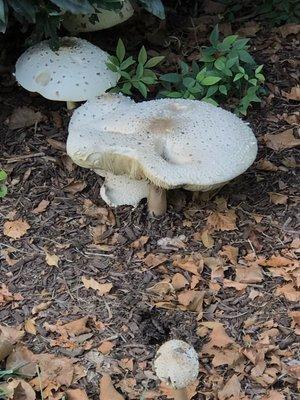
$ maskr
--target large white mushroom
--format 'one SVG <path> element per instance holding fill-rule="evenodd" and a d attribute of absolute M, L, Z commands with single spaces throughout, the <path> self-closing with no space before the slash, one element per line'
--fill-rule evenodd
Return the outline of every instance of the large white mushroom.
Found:
<path fill-rule="evenodd" d="M 158 350 L 154 362 L 154 367 L 156 374 L 160 380 L 172 387 L 174 391 L 174 400 L 189 400 L 186 390 L 186 388 L 196 380 L 199 372 L 199 364 L 198 355 L 194 348 L 187 343 L 181 340 L 170 340 L 162 345 Z"/>
<path fill-rule="evenodd" d="M 91 32 L 106 29 L 124 22 L 132 16 L 134 12 L 133 8 L 129 0 L 124 0 L 122 6 L 120 10 L 108 10 L 101 8 L 97 7 L 97 3 L 92 4 L 96 9 L 95 13 L 91 15 L 75 14 L 67 13 L 64 18 L 63 22 L 63 26 L 71 33 L 85 32 Z"/>
<path fill-rule="evenodd" d="M 204 102 L 180 99 L 161 99 L 137 103 L 125 96 L 108 94 L 87 102 L 76 110 L 70 121 L 67 151 L 73 161 L 82 167 L 110 172 L 115 175 L 125 175 L 134 180 L 147 180 L 149 184 L 148 205 L 151 214 L 160 215 L 166 211 L 166 201 L 165 190 L 180 187 L 194 191 L 206 191 L 219 187 L 244 172 L 253 162 L 257 153 L 257 141 L 250 127 L 232 113 Z"/>
<path fill-rule="evenodd" d="M 15 75 L 19 84 L 29 91 L 38 93 L 47 99 L 59 101 L 66 101 L 70 109 L 75 107 L 74 102 L 87 100 L 103 94 L 109 88 L 115 86 L 118 79 L 118 75 L 107 68 L 108 54 L 96 46 L 83 39 L 72 37 L 65 37 L 61 39 L 61 46 L 56 52 L 50 48 L 49 41 L 44 41 L 27 49 L 20 57 L 17 61 Z"/>

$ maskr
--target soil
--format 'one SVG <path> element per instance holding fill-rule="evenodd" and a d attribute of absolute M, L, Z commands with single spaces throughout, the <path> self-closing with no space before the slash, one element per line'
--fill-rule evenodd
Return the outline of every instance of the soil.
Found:
<path fill-rule="evenodd" d="M 158 219 L 148 218 L 145 202 L 135 209 L 120 207 L 111 211 L 105 224 L 103 215 L 92 216 L 87 210 L 91 204 L 109 210 L 100 197 L 101 178 L 93 173 L 72 164 L 64 151 L 70 114 L 63 103 L 52 102 L 24 90 L 15 83 L 11 73 L 11 67 L 21 51 L 20 43 L 2 43 L 6 56 L 5 70 L 0 79 L 1 167 L 9 173 L 8 194 L 1 202 L 0 215 L 2 227 L 6 220 L 25 219 L 31 228 L 20 239 L 14 240 L 1 234 L 0 250 L 8 250 L 13 265 L 8 265 L 2 252 L 0 272 L 0 282 L 4 282 L 12 293 L 21 293 L 23 301 L 4 304 L 0 310 L 0 323 L 16 326 L 31 318 L 33 307 L 44 302 L 51 302 L 47 309 L 39 313 L 36 322 L 37 335 L 27 333 L 23 341 L 34 353 L 49 352 L 75 358 L 88 369 L 87 376 L 79 382 L 78 387 L 85 388 L 91 400 L 98 398 L 98 383 L 101 371 L 109 371 L 116 388 L 121 379 L 135 378 L 137 395 L 119 389 L 126 398 L 141 398 L 144 391 L 156 388 L 158 383 L 149 373 L 154 355 L 159 345 L 171 338 L 179 338 L 191 343 L 198 352 L 209 339 L 198 335 L 199 322 L 195 313 L 177 308 L 171 310 L 155 306 L 156 298 L 149 289 L 166 277 L 180 271 L 190 282 L 192 275 L 173 266 L 172 259 L 173 255 L 190 255 L 198 252 L 204 257 L 217 257 L 223 246 L 230 245 L 238 248 L 240 259 L 253 251 L 258 256 L 267 258 L 285 251 L 296 237 L 299 227 L 297 216 L 299 180 L 294 166 L 290 166 L 283 160 L 296 160 L 298 150 L 291 148 L 276 152 L 266 146 L 263 137 L 266 133 L 275 133 L 295 128 L 280 117 L 297 112 L 299 103 L 287 100 L 281 93 L 288 91 L 297 84 L 296 53 L 299 42 L 294 34 L 284 38 L 264 27 L 251 39 L 251 49 L 258 63 L 264 63 L 270 94 L 249 111 L 247 118 L 259 141 L 258 159 L 266 159 L 280 168 L 274 172 L 260 170 L 255 163 L 247 172 L 221 189 L 219 193 L 205 202 L 183 190 L 169 191 L 169 207 L 166 215 Z M 220 321 L 236 343 L 243 346 L 246 332 L 255 343 L 264 330 L 263 323 L 271 320 L 278 330 L 274 345 L 282 351 L 289 350 L 291 358 L 300 362 L 300 338 L 291 327 L 289 312 L 299 310 L 299 304 L 276 294 L 276 289 L 284 283 L 283 278 L 273 275 L 264 269 L 262 282 L 249 284 L 243 292 L 222 286 L 215 292 L 211 285 L 211 270 L 205 265 L 196 290 L 205 291 L 202 321 Z M 108 51 L 112 51 L 119 35 L 130 45 L 129 50 L 135 52 L 142 43 L 154 53 L 164 53 L 169 58 L 164 69 L 171 69 L 175 59 L 189 59 L 202 44 L 203 36 L 196 42 L 196 34 L 185 27 L 186 16 L 181 20 L 177 14 L 168 21 L 166 31 L 153 19 L 148 23 L 146 39 L 141 22 L 117 29 L 85 36 Z M 93 335 L 92 349 L 86 350 L 82 344 L 72 348 L 50 345 L 57 335 L 46 330 L 45 324 L 66 323 L 86 316 L 90 318 L 89 326 Z M 199 240 L 193 240 L 194 234 L 205 228 L 207 218 L 216 208 L 218 198 L 226 198 L 228 209 L 234 209 L 237 216 L 237 230 L 213 232 L 214 246 L 209 249 Z M 269 385 L 259 384 L 249 373 L 250 363 L 248 359 L 241 380 L 242 391 L 251 399 L 261 399 L 271 389 L 282 392 L 289 399 L 299 398 L 296 380 L 282 373 Z M 203 361 L 196 399 L 218 398 L 207 376 L 219 375 L 226 381 L 233 371 L 225 366 L 214 368 L 209 357 Z M 13 130 L 8 128 L 6 121 L 15 109 L 21 106 L 27 106 L 43 114 L 43 121 L 32 127 Z M 112 290 L 104 296 L 85 288 L 82 282 L 82 276 L 113 284 Z M 101 358 L 101 368 L 96 369 L 91 359 L 92 351 L 105 341 L 112 341 L 114 346 L 111 352 Z M 164 254 L 168 260 L 161 266 L 147 266 L 144 261 L 147 254 Z M 157 243 L 162 238 L 175 238 L 181 235 L 183 248 L 174 247 L 164 248 Z M 276 205 L 270 202 L 269 192 L 283 193 L 289 197 L 287 203 Z M 118 366 L 118 360 L 129 358 L 134 360 L 134 368 L 123 373 Z M 59 256 L 58 266 L 48 266 L 45 260 L 45 251 Z M 104 236 L 95 243 L 92 232 L 98 225 L 105 225 Z M 230 262 L 226 264 L 225 278 L 235 280 L 235 266 Z M 252 316 L 260 323 L 247 333 L 244 323 Z M 143 247 L 136 249 L 130 245 L 142 236 L 150 237 Z M 42 213 L 32 212 L 43 199 L 50 203 Z M 95 321 L 100 321 L 107 327 L 103 330 L 98 330 Z M 259 223 L 252 217 L 257 214 L 263 217 Z M 259 294 L 253 298 L 249 295 L 254 289 Z"/>

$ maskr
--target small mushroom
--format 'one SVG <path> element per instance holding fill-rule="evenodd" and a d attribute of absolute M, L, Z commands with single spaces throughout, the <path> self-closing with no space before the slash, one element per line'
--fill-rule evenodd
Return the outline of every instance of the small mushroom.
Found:
<path fill-rule="evenodd" d="M 162 345 L 158 350 L 154 362 L 154 367 L 156 374 L 160 380 L 166 383 L 172 387 L 174 391 L 174 400 L 189 400 L 186 388 L 196 380 L 199 372 L 199 364 L 198 355 L 194 348 L 187 343 L 181 340 L 170 340 Z"/>
<path fill-rule="evenodd" d="M 118 75 L 107 68 L 108 54 L 96 46 L 83 39 L 72 37 L 65 37 L 61 39 L 61 46 L 56 52 L 50 48 L 49 41 L 44 41 L 27 49 L 19 58 L 16 64 L 15 76 L 19 84 L 27 90 L 33 92 L 37 92 L 47 99 L 59 101 L 66 101 L 69 109 L 75 108 L 75 102 L 90 99 L 102 94 L 109 88 L 115 86 L 118 79 Z"/>
<path fill-rule="evenodd" d="M 243 173 L 254 161 L 257 153 L 257 141 L 250 127 L 235 115 L 218 107 L 201 101 L 180 99 L 161 99 L 136 103 L 129 98 L 122 95 L 106 94 L 96 99 L 90 100 L 76 110 L 70 121 L 67 145 L 67 152 L 75 163 L 86 168 L 103 170 L 116 175 L 125 175 L 134 180 L 145 180 L 149 182 L 148 204 L 149 214 L 157 216 L 164 214 L 166 210 L 166 190 L 182 187 L 192 191 L 207 191 L 220 187 L 230 180 Z"/>
<path fill-rule="evenodd" d="M 122 23 L 129 19 L 133 15 L 134 11 L 132 6 L 129 0 L 124 0 L 121 10 L 108 10 L 97 7 L 97 3 L 92 4 L 97 11 L 91 15 L 75 14 L 67 13 L 64 18 L 63 22 L 63 26 L 71 33 L 85 32 L 92 32 L 110 28 L 114 26 Z"/>

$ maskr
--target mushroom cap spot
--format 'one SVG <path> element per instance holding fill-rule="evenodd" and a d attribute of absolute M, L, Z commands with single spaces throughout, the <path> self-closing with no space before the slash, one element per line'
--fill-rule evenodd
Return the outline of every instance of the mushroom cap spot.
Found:
<path fill-rule="evenodd" d="M 160 99 L 137 103 L 125 96 L 109 94 L 89 101 L 75 111 L 70 121 L 67 148 L 68 153 L 75 163 L 86 168 L 105 170 L 117 175 L 126 175 L 133 179 L 146 179 L 156 185 L 166 189 L 183 187 L 189 190 L 208 190 L 218 187 L 241 174 L 254 162 L 257 152 L 257 141 L 250 127 L 235 115 L 218 107 L 196 100 L 174 99 Z"/>
<path fill-rule="evenodd" d="M 101 187 L 100 192 L 101 197 L 108 205 L 112 207 L 116 207 L 122 205 L 130 205 L 136 207 L 140 201 L 144 198 L 148 197 L 149 187 L 149 183 L 144 180 L 134 180 L 125 175 L 115 175 L 105 171 L 97 170 L 94 171 L 99 175 L 105 177 L 105 181 Z"/>
<path fill-rule="evenodd" d="M 194 348 L 182 340 L 170 340 L 162 345 L 158 350 L 154 363 L 154 368 L 156 373 L 160 380 L 169 384 L 175 389 L 181 389 L 186 387 L 195 381 L 199 372 L 199 364 L 198 355 Z"/>
<path fill-rule="evenodd" d="M 91 15 L 75 14 L 67 13 L 63 21 L 63 25 L 65 29 L 72 33 L 85 32 L 91 32 L 106 29 L 124 22 L 130 18 L 133 14 L 134 10 L 129 0 L 124 0 L 122 8 L 118 11 L 110 10 L 103 9 L 98 6 L 97 1 L 92 3 L 96 8 L 100 12 L 93 13 L 97 16 L 98 20 L 91 22 Z"/>
<path fill-rule="evenodd" d="M 83 39 L 70 37 L 65 37 L 61 39 L 61 47 L 56 51 L 50 50 L 49 41 L 44 41 L 27 49 L 19 58 L 16 64 L 15 76 L 20 85 L 32 92 L 36 92 L 48 99 L 62 101 L 82 101 L 93 98 L 104 93 L 109 88 L 115 86 L 118 79 L 118 75 L 107 68 L 108 54 L 96 46 Z"/>

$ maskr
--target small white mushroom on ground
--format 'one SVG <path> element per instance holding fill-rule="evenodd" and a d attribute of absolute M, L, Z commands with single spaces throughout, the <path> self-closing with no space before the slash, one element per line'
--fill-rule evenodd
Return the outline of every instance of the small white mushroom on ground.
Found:
<path fill-rule="evenodd" d="M 154 367 L 156 374 L 160 380 L 166 383 L 172 387 L 174 391 L 174 400 L 188 400 L 188 396 L 186 390 L 186 388 L 196 380 L 199 372 L 199 364 L 198 355 L 193 347 L 181 340 L 170 340 L 162 345 L 158 350 L 154 362 Z"/>
<path fill-rule="evenodd" d="M 93 5 L 97 11 L 91 15 L 75 14 L 67 13 L 64 18 L 63 22 L 63 26 L 71 33 L 85 32 L 90 32 L 97 31 L 109 28 L 122 23 L 129 19 L 133 15 L 134 11 L 132 6 L 129 0 L 124 0 L 122 6 L 121 10 L 108 10 L 97 7 L 97 3 L 93 3 Z"/>
<path fill-rule="evenodd" d="M 66 101 L 68 104 L 68 108 L 74 108 L 74 102 L 87 100 L 103 94 L 109 88 L 115 86 L 118 79 L 118 75 L 107 68 L 108 54 L 96 46 L 83 39 L 72 37 L 65 37 L 61 39 L 61 47 L 56 51 L 52 50 L 49 45 L 49 41 L 44 41 L 27 49 L 19 58 L 16 64 L 15 76 L 19 84 L 27 90 L 33 92 L 37 92 L 47 99 L 59 101 Z"/>
<path fill-rule="evenodd" d="M 235 115 L 218 107 L 200 101 L 179 99 L 161 99 L 136 103 L 129 98 L 121 95 L 111 95 L 107 94 L 87 102 L 76 110 L 70 121 L 67 145 L 67 152 L 76 164 L 86 168 L 103 170 L 116 175 L 125 175 L 134 180 L 149 180 L 148 208 L 152 215 L 162 215 L 166 209 L 166 195 L 165 190 L 182 187 L 194 191 L 206 191 L 217 188 L 244 172 L 254 162 L 257 152 L 257 141 L 250 127 Z"/>
<path fill-rule="evenodd" d="M 103 177 L 105 177 L 105 181 L 101 187 L 100 192 L 101 197 L 108 205 L 112 207 L 116 207 L 122 205 L 130 205 L 136 207 L 143 198 L 147 198 L 149 190 L 149 183 L 145 180 L 134 180 L 130 178 L 126 175 L 115 175 L 111 173 L 105 171 L 95 170 L 96 173 Z"/>

